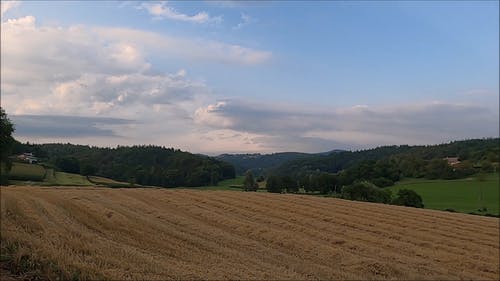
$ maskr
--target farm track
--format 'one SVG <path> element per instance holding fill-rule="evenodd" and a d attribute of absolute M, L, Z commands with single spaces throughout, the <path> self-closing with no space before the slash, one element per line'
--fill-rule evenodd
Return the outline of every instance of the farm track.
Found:
<path fill-rule="evenodd" d="M 147 189 L 65 188 L 1 187 L 1 230 L 2 244 L 21 245 L 14 258 L 28 254 L 33 260 L 48 261 L 59 270 L 58 274 L 66 279 L 74 277 L 75 271 L 81 279 L 292 279 L 369 279 L 448 280 L 468 279 L 479 280 L 496 280 L 500 278 L 499 219 L 462 214 L 308 196 L 215 191 Z M 41 274 L 54 278 L 54 270 L 41 270 Z"/>

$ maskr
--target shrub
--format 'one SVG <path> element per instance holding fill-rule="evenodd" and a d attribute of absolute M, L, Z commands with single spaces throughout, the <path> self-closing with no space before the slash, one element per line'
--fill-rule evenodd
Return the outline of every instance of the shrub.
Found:
<path fill-rule="evenodd" d="M 423 201 L 420 195 L 418 195 L 415 191 L 407 189 L 402 189 L 398 191 L 398 196 L 393 200 L 393 204 L 397 205 L 413 207 L 419 208 L 423 208 L 424 206 Z"/>
<path fill-rule="evenodd" d="M 383 177 L 378 177 L 380 178 L 376 178 L 370 181 L 372 182 L 372 183 L 379 187 L 386 187 L 394 185 L 394 182 L 391 180 L 387 178 Z"/>
<path fill-rule="evenodd" d="M 355 183 L 349 186 L 344 187 L 342 190 L 342 198 L 351 200 L 384 203 L 391 203 L 392 192 L 389 190 L 383 190 L 377 187 L 371 183 L 366 181 L 362 182 Z"/>

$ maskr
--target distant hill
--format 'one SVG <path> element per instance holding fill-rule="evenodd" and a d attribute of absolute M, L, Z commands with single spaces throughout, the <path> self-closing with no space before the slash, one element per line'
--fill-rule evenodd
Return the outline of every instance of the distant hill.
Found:
<path fill-rule="evenodd" d="M 14 154 L 30 152 L 37 156 L 43 164 L 54 168 L 58 171 L 79 174 L 86 176 L 98 176 L 108 178 L 116 181 L 151 186 L 173 187 L 182 186 L 199 186 L 216 185 L 218 181 L 235 177 L 234 167 L 230 164 L 207 156 L 197 155 L 177 149 L 149 145 L 145 146 L 120 146 L 113 148 L 92 147 L 84 145 L 62 144 L 24 144 L 16 142 L 13 149 Z"/>
<path fill-rule="evenodd" d="M 243 175 L 247 170 L 251 170 L 256 175 L 263 175 L 268 170 L 278 167 L 286 162 L 313 156 L 324 155 L 330 155 L 334 153 L 342 152 L 344 150 L 332 150 L 327 152 L 315 153 L 287 152 L 267 154 L 262 154 L 258 153 L 254 154 L 223 154 L 215 157 L 216 159 L 230 163 L 234 166 L 237 175 Z"/>
<path fill-rule="evenodd" d="M 294 175 L 300 173 L 312 171 L 317 171 L 335 173 L 367 161 L 376 161 L 391 158 L 397 160 L 398 166 L 401 170 L 408 163 L 413 165 L 418 162 L 427 161 L 434 159 L 442 159 L 448 157 L 456 157 L 462 161 L 466 160 L 475 165 L 479 165 L 485 161 L 493 163 L 498 163 L 499 147 L 499 138 L 487 138 L 485 139 L 477 139 L 458 141 L 436 145 L 419 145 L 413 146 L 405 145 L 383 146 L 371 149 L 355 151 L 340 151 L 336 153 L 320 154 L 310 155 L 285 162 L 280 166 L 273 169 L 273 173 L 284 175 Z"/>

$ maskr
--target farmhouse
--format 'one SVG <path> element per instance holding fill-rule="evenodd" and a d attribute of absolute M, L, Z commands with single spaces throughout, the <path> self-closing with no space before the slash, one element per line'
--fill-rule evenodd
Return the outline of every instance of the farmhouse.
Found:
<path fill-rule="evenodd" d="M 448 164 L 448 165 L 453 166 L 457 165 L 461 163 L 458 159 L 458 157 L 446 157 L 442 159 L 445 160 L 446 160 Z"/>
<path fill-rule="evenodd" d="M 38 158 L 33 155 L 33 153 L 23 153 L 17 156 L 18 159 L 31 164 L 34 164 L 38 162 Z"/>

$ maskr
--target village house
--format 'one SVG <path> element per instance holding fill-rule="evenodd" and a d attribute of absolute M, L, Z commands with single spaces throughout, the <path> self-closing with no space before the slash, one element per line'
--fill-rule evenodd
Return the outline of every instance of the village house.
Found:
<path fill-rule="evenodd" d="M 36 164 L 38 162 L 38 158 L 33 155 L 33 153 L 23 153 L 17 156 L 18 159 L 31 164 Z"/>
<path fill-rule="evenodd" d="M 448 164 L 448 165 L 453 166 L 457 165 L 461 163 L 458 158 L 459 157 L 446 157 L 442 159 L 445 160 L 446 160 Z"/>

